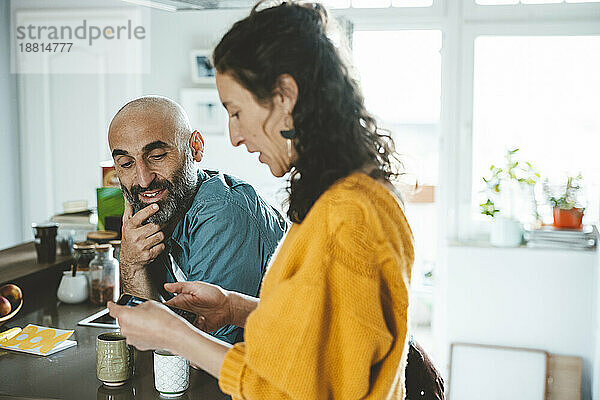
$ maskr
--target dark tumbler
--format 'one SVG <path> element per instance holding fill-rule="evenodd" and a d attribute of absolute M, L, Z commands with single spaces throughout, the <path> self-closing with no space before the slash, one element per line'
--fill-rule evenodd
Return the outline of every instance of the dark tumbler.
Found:
<path fill-rule="evenodd" d="M 40 223 L 42 224 L 33 223 L 32 226 L 35 239 L 35 244 L 38 263 L 53 263 L 56 259 L 56 240 L 58 225 L 57 223 Z"/>

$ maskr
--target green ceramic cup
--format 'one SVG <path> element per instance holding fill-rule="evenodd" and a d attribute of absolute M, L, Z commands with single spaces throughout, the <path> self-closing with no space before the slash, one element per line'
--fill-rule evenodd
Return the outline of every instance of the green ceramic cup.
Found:
<path fill-rule="evenodd" d="M 104 385 L 111 386 L 120 386 L 133 376 L 134 356 L 134 351 L 133 347 L 127 345 L 125 337 L 118 332 L 109 332 L 101 334 L 97 338 L 96 346 L 97 356 L 96 361 L 97 377 Z"/>

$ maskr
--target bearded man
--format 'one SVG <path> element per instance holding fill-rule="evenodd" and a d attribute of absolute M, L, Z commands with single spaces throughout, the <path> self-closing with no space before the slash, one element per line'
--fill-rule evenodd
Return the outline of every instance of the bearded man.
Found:
<path fill-rule="evenodd" d="M 262 199 L 250 185 L 237 178 L 214 171 L 204 170 L 197 167 L 203 156 L 204 142 L 199 132 L 192 130 L 185 111 L 175 102 L 165 97 L 145 96 L 129 102 L 116 113 L 109 127 L 108 140 L 125 200 L 120 258 L 120 275 L 123 292 L 146 298 L 167 300 L 173 296 L 164 289 L 164 283 L 179 281 L 203 281 L 256 297 L 269 260 L 288 225 L 279 212 Z M 242 340 L 242 328 L 227 326 L 212 333 L 215 337 L 233 343 Z"/>

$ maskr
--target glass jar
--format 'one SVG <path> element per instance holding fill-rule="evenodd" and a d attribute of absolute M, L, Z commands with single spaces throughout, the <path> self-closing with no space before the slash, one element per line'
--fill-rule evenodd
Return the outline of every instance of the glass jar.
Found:
<path fill-rule="evenodd" d="M 94 243 L 90 241 L 83 241 L 81 242 L 77 242 L 73 244 L 73 256 L 76 264 L 77 270 L 85 274 L 89 277 L 89 263 L 93 260 L 95 256 Z"/>
<path fill-rule="evenodd" d="M 119 266 L 117 261 L 113 256 L 113 247 L 109 244 L 95 244 L 95 257 L 90 263 L 90 271 L 89 271 L 91 283 L 90 288 L 90 301 L 96 305 L 106 305 L 107 301 L 117 301 L 119 294 Z"/>
<path fill-rule="evenodd" d="M 74 242 L 75 230 L 62 228 L 59 223 L 59 227 L 57 235 L 57 244 L 60 251 L 60 254 L 64 256 L 68 256 L 72 255 L 73 251 Z"/>
<path fill-rule="evenodd" d="M 108 243 L 113 247 L 114 251 L 114 257 L 119 263 L 120 252 L 121 244 L 121 240 L 112 240 Z"/>

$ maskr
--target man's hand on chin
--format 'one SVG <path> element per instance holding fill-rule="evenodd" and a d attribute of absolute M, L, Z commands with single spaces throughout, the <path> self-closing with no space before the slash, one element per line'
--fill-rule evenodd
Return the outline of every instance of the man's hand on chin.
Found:
<path fill-rule="evenodd" d="M 133 208 L 125 198 L 125 208 L 123 216 L 122 238 L 121 243 L 120 260 L 119 260 L 122 273 L 132 276 L 156 258 L 165 249 L 164 238 L 164 234 L 158 224 L 149 223 L 144 225 L 143 222 L 159 210 L 159 206 L 155 203 L 151 204 L 134 214 L 133 213 Z"/>

